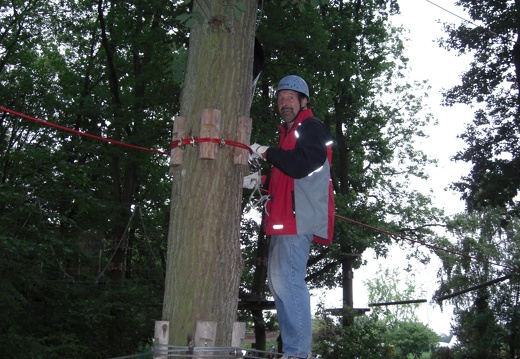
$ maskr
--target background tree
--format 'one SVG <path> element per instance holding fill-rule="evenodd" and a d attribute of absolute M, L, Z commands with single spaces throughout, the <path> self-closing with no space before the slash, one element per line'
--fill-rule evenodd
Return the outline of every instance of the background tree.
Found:
<path fill-rule="evenodd" d="M 318 328 L 313 337 L 313 353 L 318 354 L 324 359 L 343 358 L 355 358 L 360 357 L 369 359 L 384 358 L 391 358 L 395 357 L 396 351 L 391 345 L 384 345 L 384 335 L 387 329 L 383 322 L 378 321 L 373 318 L 364 316 L 354 318 L 352 325 L 346 327 L 329 316 L 323 314 L 318 323 Z"/>
<path fill-rule="evenodd" d="M 424 166 L 432 161 L 413 146 L 415 139 L 425 135 L 421 128 L 433 120 L 422 105 L 421 98 L 426 85 L 403 83 L 400 79 L 407 62 L 402 53 L 404 44 L 400 38 L 400 30 L 393 27 L 388 19 L 398 11 L 397 3 L 391 1 L 357 2 L 329 1 L 315 8 L 305 3 L 300 8 L 283 2 L 266 2 L 262 8 L 257 34 L 264 47 L 265 67 L 258 84 L 258 94 L 253 101 L 253 142 L 274 145 L 279 121 L 272 96 L 274 87 L 282 76 L 292 73 L 302 76 L 311 87 L 311 101 L 315 115 L 323 121 L 335 138 L 333 150 L 336 207 L 339 215 L 425 241 L 436 236 L 427 226 L 442 219 L 440 212 L 432 207 L 430 198 L 412 189 L 409 182 L 414 178 L 426 179 Z M 362 264 L 361 254 L 370 246 L 381 256 L 385 256 L 390 245 L 396 243 L 390 236 L 355 226 L 338 218 L 336 225 L 334 244 L 327 248 L 316 246 L 310 259 L 308 281 L 313 288 L 330 288 L 343 285 L 345 306 L 353 307 L 352 284 L 353 269 Z M 256 253 L 251 255 L 262 266 L 266 257 L 266 243 L 260 233 Z M 246 290 L 248 295 L 267 294 L 264 284 Z M 419 255 L 426 261 L 426 257 L 412 251 L 410 255 Z"/>
<path fill-rule="evenodd" d="M 460 191 L 470 210 L 485 206 L 497 206 L 508 207 L 517 215 L 518 200 L 517 195 L 520 184 L 519 168 L 520 164 L 518 157 L 519 146 L 520 64 L 519 9 L 516 1 L 501 1 L 487 0 L 476 3 L 469 0 L 459 0 L 456 4 L 464 9 L 471 20 L 457 26 L 446 24 L 447 37 L 439 43 L 445 48 L 463 54 L 471 54 L 474 59 L 467 70 L 461 75 L 461 84 L 445 91 L 445 104 L 461 103 L 476 106 L 474 121 L 467 125 L 467 129 L 461 136 L 467 147 L 456 154 L 455 160 L 472 163 L 471 172 L 452 186 Z"/>
<path fill-rule="evenodd" d="M 314 337 L 313 349 L 315 353 L 322 355 L 324 359 L 333 358 L 354 358 L 358 357 L 369 358 L 421 358 L 423 354 L 428 353 L 438 345 L 439 337 L 434 331 L 418 321 L 414 311 L 418 304 L 407 304 L 405 305 L 392 305 L 381 307 L 372 307 L 372 311 L 364 316 L 353 318 L 352 325 L 345 327 L 335 319 L 329 317 L 326 311 L 322 311 L 318 320 L 318 328 Z M 409 299 L 417 292 L 414 285 L 410 280 L 400 283 L 398 271 L 379 270 L 377 277 L 367 283 L 369 302 L 388 302 Z"/>
<path fill-rule="evenodd" d="M 149 343 L 150 318 L 160 318 L 159 305 L 164 283 L 160 248 L 164 242 L 167 223 L 167 194 L 166 161 L 162 155 L 140 153 L 56 130 L 3 113 L 0 125 L 1 164 L 0 225 L 2 229 L 0 265 L 3 273 L 1 303 L 9 308 L 9 316 L 1 320 L 2 353 L 16 358 L 22 347 L 24 356 L 54 358 L 92 356 L 104 358 L 131 352 Z M 170 140 L 171 119 L 179 90 L 172 67 L 185 39 L 172 31 L 179 8 L 166 1 L 120 3 L 79 1 L 52 2 L 34 1 L 15 1 L 1 5 L 0 103 L 9 108 L 77 130 L 155 149 L 164 148 Z"/>
<path fill-rule="evenodd" d="M 423 353 L 430 352 L 431 348 L 436 347 L 440 337 L 432 330 L 419 321 L 416 311 L 419 306 L 426 304 L 412 303 L 410 304 L 402 304 L 378 306 L 372 306 L 369 316 L 385 325 L 386 329 L 383 335 L 383 343 L 395 347 L 395 356 L 399 358 L 420 358 Z M 398 269 L 384 269 L 379 268 L 375 278 L 368 280 L 364 283 L 367 289 L 369 303 L 386 303 L 404 301 L 418 299 L 424 295 L 424 291 L 416 286 L 412 279 L 407 276 L 402 281 L 403 275 L 399 273 Z"/>
<path fill-rule="evenodd" d="M 383 343 L 387 344 L 395 349 L 395 357 L 398 358 L 407 359 L 412 358 L 417 359 L 429 356 L 432 350 L 438 346 L 439 336 L 431 329 L 422 323 L 417 321 L 405 321 L 394 324 L 386 333 L 383 338 Z"/>
<path fill-rule="evenodd" d="M 457 215 L 450 222 L 449 234 L 454 237 L 453 244 L 455 249 L 471 255 L 477 260 L 462 259 L 443 254 L 442 282 L 438 292 L 440 296 L 490 281 L 518 270 L 518 240 L 517 236 L 519 173 L 518 141 L 520 117 L 519 86 L 520 76 L 519 9 L 517 1 L 473 1 L 459 0 L 456 4 L 465 10 L 470 20 L 458 26 L 445 24 L 447 37 L 439 42 L 446 49 L 473 56 L 473 61 L 461 77 L 461 83 L 445 92 L 444 96 L 446 105 L 458 103 L 472 105 L 476 109 L 473 121 L 460 136 L 465 141 L 466 147 L 455 155 L 453 159 L 473 164 L 470 173 L 452 185 L 460 192 L 469 213 Z M 516 344 L 510 345 L 518 338 L 518 282 L 515 274 L 509 281 L 483 287 L 452 298 L 455 307 L 456 323 L 454 330 L 461 344 L 457 355 L 482 358 L 496 356 L 501 351 L 513 358 L 518 350 Z M 504 266 L 493 265 L 489 262 L 497 263 Z M 448 245 L 448 239 L 443 244 Z"/>
<path fill-rule="evenodd" d="M 464 254 L 467 256 L 458 256 L 445 252 L 439 253 L 443 263 L 439 276 L 441 285 L 435 296 L 439 298 L 453 294 L 450 300 L 455 307 L 455 323 L 452 327 L 460 345 L 459 357 L 491 358 L 502 352 L 508 357 L 518 354 L 519 320 L 519 285 L 515 270 L 518 260 L 519 247 L 518 230 L 518 219 L 509 217 L 509 221 L 505 222 L 506 210 L 489 209 L 483 212 L 474 212 L 470 214 L 458 214 L 448 224 L 448 233 L 454 240 L 445 240 L 442 245 L 455 252 Z M 511 275 L 511 279 L 488 285 L 484 283 Z M 479 287 L 459 295 L 454 294 L 473 287 Z"/>
<path fill-rule="evenodd" d="M 404 275 L 404 281 L 402 281 L 403 275 L 398 268 L 390 269 L 389 268 L 383 269 L 380 266 L 374 278 L 364 281 L 367 290 L 369 303 L 385 303 L 414 300 L 419 299 L 426 293 L 421 288 L 417 288 L 416 285 L 408 276 Z M 419 322 L 416 311 L 423 304 L 417 303 L 377 306 L 372 306 L 370 315 L 385 323 L 390 326 L 394 325 L 398 322 Z"/>

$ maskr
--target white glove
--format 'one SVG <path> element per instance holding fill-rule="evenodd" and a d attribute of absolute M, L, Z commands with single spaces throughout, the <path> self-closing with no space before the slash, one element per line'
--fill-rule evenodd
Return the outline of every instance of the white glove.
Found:
<path fill-rule="evenodd" d="M 255 154 L 261 158 L 264 159 L 264 154 L 267 150 L 270 147 L 266 146 L 263 146 L 257 143 L 252 144 L 250 147 L 254 154 Z"/>
<path fill-rule="evenodd" d="M 260 172 L 255 172 L 249 175 L 248 175 L 243 178 L 243 188 L 249 189 L 253 189 L 261 184 L 261 177 L 259 173 Z"/>

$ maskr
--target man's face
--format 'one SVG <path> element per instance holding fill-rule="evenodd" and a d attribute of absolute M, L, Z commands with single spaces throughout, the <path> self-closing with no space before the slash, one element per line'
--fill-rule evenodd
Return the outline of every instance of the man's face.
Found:
<path fill-rule="evenodd" d="M 288 90 L 280 90 L 277 98 L 278 104 L 278 109 L 280 114 L 282 118 L 285 122 L 292 122 L 295 118 L 301 107 L 305 107 L 307 103 L 307 99 L 303 98 L 300 103 L 299 95 L 296 91 Z"/>

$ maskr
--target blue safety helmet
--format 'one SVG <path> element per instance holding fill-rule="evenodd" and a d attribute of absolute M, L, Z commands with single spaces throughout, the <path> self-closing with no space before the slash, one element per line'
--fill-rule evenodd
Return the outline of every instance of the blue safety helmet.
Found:
<path fill-rule="evenodd" d="M 309 89 L 307 84 L 301 77 L 294 75 L 288 75 L 281 80 L 278 85 L 275 92 L 275 97 L 277 97 L 279 91 L 284 90 L 292 90 L 303 94 L 308 98 L 306 99 L 310 101 Z"/>

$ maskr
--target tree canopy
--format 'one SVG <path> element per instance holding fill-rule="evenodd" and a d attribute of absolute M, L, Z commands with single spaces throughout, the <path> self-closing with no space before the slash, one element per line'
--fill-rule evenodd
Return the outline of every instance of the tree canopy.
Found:
<path fill-rule="evenodd" d="M 475 355 L 479 357 L 492 357 L 499 351 L 513 355 L 518 349 L 519 326 L 518 297 L 519 285 L 517 275 L 519 246 L 518 233 L 518 219 L 516 218 L 504 223 L 505 209 L 490 209 L 483 211 L 456 215 L 448 223 L 449 238 L 441 244 L 452 252 L 465 254 L 455 256 L 447 252 L 438 253 L 444 264 L 439 271 L 440 287 L 435 294 L 441 305 L 447 300 L 455 306 L 454 312 L 455 318 L 452 328 L 460 343 L 465 343 L 458 348 L 462 355 Z"/>
<path fill-rule="evenodd" d="M 445 102 L 448 106 L 457 102 L 475 106 L 475 116 L 473 122 L 467 125 L 466 131 L 459 136 L 466 142 L 466 148 L 456 154 L 455 159 L 473 164 L 471 172 L 453 185 L 458 189 L 470 210 L 488 206 L 502 206 L 516 212 L 518 205 L 517 193 L 520 185 L 518 152 L 519 120 L 519 98 L 520 65 L 518 5 L 513 1 L 482 1 L 477 3 L 473 1 L 459 0 L 456 4 L 466 11 L 472 21 L 467 21 L 458 26 L 445 24 L 447 37 L 440 42 L 443 47 L 461 54 L 469 54 L 474 56 L 470 66 L 461 76 L 461 83 L 445 92 Z"/>
<path fill-rule="evenodd" d="M 461 75 L 461 83 L 444 92 L 444 101 L 447 106 L 457 103 L 467 104 L 475 109 L 474 119 L 460 136 L 467 146 L 454 156 L 454 160 L 471 163 L 471 171 L 453 184 L 453 188 L 459 191 L 466 204 L 467 212 L 456 215 L 448 221 L 448 237 L 441 242 L 442 246 L 451 248 L 462 255 L 457 258 L 447 253 L 439 253 L 444 265 L 439 273 L 440 287 L 436 294 L 439 300 L 450 300 L 455 306 L 455 323 L 452 328 L 461 342 L 455 353 L 458 357 L 494 357 L 498 355 L 515 356 L 518 351 L 518 240 L 517 236 L 519 179 L 518 152 L 520 94 L 519 9 L 516 1 L 472 1 L 460 0 L 455 3 L 464 10 L 469 20 L 457 26 L 445 23 L 446 37 L 439 41 L 441 46 L 456 53 L 472 55 L 473 59 L 469 66 Z"/>

